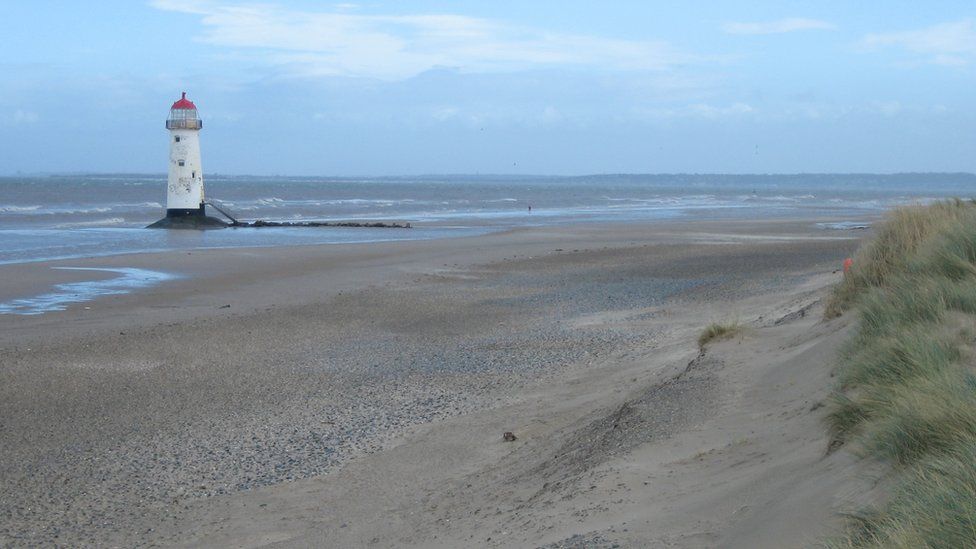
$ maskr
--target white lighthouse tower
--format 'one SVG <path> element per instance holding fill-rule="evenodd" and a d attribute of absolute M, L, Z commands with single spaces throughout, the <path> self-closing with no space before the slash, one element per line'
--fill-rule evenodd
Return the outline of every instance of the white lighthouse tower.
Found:
<path fill-rule="evenodd" d="M 166 218 L 149 227 L 194 228 L 202 228 L 210 226 L 226 226 L 222 221 L 205 216 L 204 189 L 199 137 L 203 124 L 194 103 L 186 98 L 184 91 L 181 98 L 172 105 L 165 125 L 170 134 Z"/>
<path fill-rule="evenodd" d="M 203 124 L 199 116 L 195 104 L 186 98 L 184 91 L 181 98 L 172 105 L 166 126 L 170 134 L 167 204 L 167 217 L 204 216 L 204 192 L 199 137 L 199 132 Z"/>

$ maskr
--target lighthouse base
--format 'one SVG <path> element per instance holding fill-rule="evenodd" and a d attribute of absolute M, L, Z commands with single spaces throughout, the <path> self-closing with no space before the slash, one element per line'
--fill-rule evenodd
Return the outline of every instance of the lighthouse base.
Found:
<path fill-rule="evenodd" d="M 167 208 L 166 218 L 193 217 L 206 217 L 205 204 L 200 204 L 199 208 Z"/>
<path fill-rule="evenodd" d="M 149 228 L 180 229 L 191 229 L 200 230 L 224 228 L 230 225 L 219 219 L 205 215 L 205 207 L 202 203 L 198 209 L 167 209 L 167 213 L 166 217 L 146 227 Z"/>

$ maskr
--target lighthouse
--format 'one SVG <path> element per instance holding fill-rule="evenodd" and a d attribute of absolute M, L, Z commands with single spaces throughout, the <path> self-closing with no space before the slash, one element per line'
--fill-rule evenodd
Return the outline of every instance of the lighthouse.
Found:
<path fill-rule="evenodd" d="M 172 104 L 165 126 L 169 132 L 169 158 L 167 188 L 166 218 L 150 225 L 150 228 L 206 228 L 227 226 L 224 222 L 206 215 L 205 210 L 203 177 L 200 148 L 199 133 L 203 126 L 196 105 L 186 97 L 184 91 L 181 98 Z"/>

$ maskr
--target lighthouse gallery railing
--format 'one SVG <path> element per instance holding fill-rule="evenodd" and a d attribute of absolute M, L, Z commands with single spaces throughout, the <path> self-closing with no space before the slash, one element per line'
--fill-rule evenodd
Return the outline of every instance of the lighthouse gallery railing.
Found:
<path fill-rule="evenodd" d="M 195 129 L 197 130 L 202 129 L 203 123 L 201 119 L 174 119 L 166 121 L 166 129 Z"/>

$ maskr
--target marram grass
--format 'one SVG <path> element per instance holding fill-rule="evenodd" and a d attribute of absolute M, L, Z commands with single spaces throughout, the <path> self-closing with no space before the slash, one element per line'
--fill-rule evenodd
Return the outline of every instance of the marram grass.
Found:
<path fill-rule="evenodd" d="M 699 347 L 703 347 L 710 342 L 714 340 L 718 340 L 729 339 L 742 334 L 745 327 L 741 322 L 736 321 L 721 323 L 713 323 L 706 327 L 699 336 L 698 341 Z"/>
<path fill-rule="evenodd" d="M 832 396 L 827 421 L 835 440 L 856 444 L 866 455 L 892 463 L 896 486 L 890 499 L 883 505 L 851 517 L 847 533 L 824 543 L 830 547 L 976 547 L 976 367 L 976 204 L 957 200 L 894 210 L 872 240 L 855 255 L 853 269 L 835 289 L 828 303 L 828 316 L 836 316 L 851 308 L 857 312 L 859 328 L 842 352 L 837 389 Z"/>
<path fill-rule="evenodd" d="M 976 533 L 976 469 L 973 465 L 973 457 L 976 453 L 976 446 L 971 442 L 959 447 L 953 452 L 924 460 L 902 472 L 901 481 L 883 511 L 867 511 L 850 518 L 846 535 L 824 543 L 830 548 L 955 548 L 972 547 Z"/>
<path fill-rule="evenodd" d="M 855 254 L 853 268 L 831 295 L 826 306 L 826 316 L 831 317 L 837 316 L 853 306 L 858 296 L 870 287 L 885 287 L 892 277 L 905 271 L 923 243 L 942 233 L 946 234 L 944 229 L 965 217 L 970 224 L 975 213 L 972 201 L 955 200 L 940 202 L 927 206 L 911 206 L 893 210 L 880 226 L 874 239 L 866 244 Z"/>

